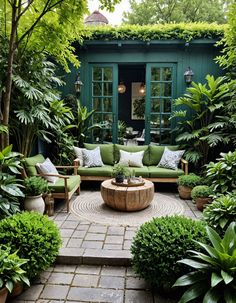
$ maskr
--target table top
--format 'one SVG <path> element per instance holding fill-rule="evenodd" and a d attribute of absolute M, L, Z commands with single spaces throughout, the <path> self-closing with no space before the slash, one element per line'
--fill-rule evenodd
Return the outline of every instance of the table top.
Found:
<path fill-rule="evenodd" d="M 149 181 L 150 180 L 142 179 L 142 181 L 143 181 L 141 185 L 134 184 L 130 185 L 127 183 L 128 184 L 123 183 L 119 184 L 120 183 L 114 183 L 115 179 L 109 179 L 102 182 L 101 187 L 106 188 L 108 188 L 116 190 L 117 188 L 130 189 L 135 189 L 140 190 L 148 187 L 152 187 L 154 186 L 153 182 Z"/>

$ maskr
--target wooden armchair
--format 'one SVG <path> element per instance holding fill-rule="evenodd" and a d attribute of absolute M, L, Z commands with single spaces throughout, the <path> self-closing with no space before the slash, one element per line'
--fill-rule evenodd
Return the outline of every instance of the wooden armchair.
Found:
<path fill-rule="evenodd" d="M 54 166 L 58 169 L 73 169 L 74 174 L 72 175 L 50 174 L 46 174 L 38 173 L 36 167 L 36 163 L 43 163 L 46 159 L 41 154 L 31 157 L 22 159 L 23 168 L 22 171 L 22 177 L 24 178 L 32 176 L 39 176 L 43 177 L 47 176 L 58 177 L 58 180 L 54 183 L 48 182 L 49 188 L 51 191 L 52 197 L 56 199 L 64 199 L 67 207 L 67 212 L 69 212 L 69 202 L 71 198 L 74 193 L 80 194 L 80 185 L 81 181 L 80 177 L 77 173 L 78 166 Z"/>

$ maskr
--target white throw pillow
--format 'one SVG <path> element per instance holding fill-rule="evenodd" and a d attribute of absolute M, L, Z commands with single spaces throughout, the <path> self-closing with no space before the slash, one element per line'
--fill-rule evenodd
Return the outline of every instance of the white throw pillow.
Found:
<path fill-rule="evenodd" d="M 176 170 L 178 169 L 178 167 L 180 160 L 183 155 L 185 151 L 185 150 L 172 151 L 165 147 L 165 149 L 161 159 L 158 165 L 156 166 L 159 167 L 166 168 Z"/>
<path fill-rule="evenodd" d="M 133 152 L 129 152 L 121 150 L 120 151 L 120 157 L 119 164 L 121 164 L 127 166 L 139 167 L 143 167 L 143 161 L 142 163 L 144 152 L 145 151 Z"/>
<path fill-rule="evenodd" d="M 42 163 L 37 163 L 36 166 L 38 169 L 39 173 L 46 174 L 59 174 L 56 168 L 49 158 L 45 158 L 47 159 Z M 56 184 L 54 183 L 57 181 L 58 177 L 50 176 L 44 176 L 44 177 L 48 182 Z"/>
<path fill-rule="evenodd" d="M 96 147 L 96 148 L 92 150 L 82 149 L 83 157 L 83 161 L 84 167 L 100 167 L 104 165 L 102 161 L 100 151 L 100 147 Z"/>
<path fill-rule="evenodd" d="M 80 167 L 83 167 L 84 166 L 83 161 L 83 155 L 82 150 L 84 149 L 74 146 L 73 145 L 73 149 L 77 159 L 78 159 L 80 163 L 79 164 Z"/>

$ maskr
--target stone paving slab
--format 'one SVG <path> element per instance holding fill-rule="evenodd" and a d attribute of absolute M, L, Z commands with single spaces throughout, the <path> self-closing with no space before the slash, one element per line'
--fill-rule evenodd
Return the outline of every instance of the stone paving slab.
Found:
<path fill-rule="evenodd" d="M 54 217 L 50 217 L 59 227 L 63 242 L 57 262 L 63 264 L 77 264 L 118 265 L 129 266 L 131 259 L 130 248 L 132 244 L 132 240 L 138 230 L 138 226 L 115 226 L 107 225 L 105 221 L 103 224 L 92 222 L 79 218 L 72 213 L 66 213 L 65 204 L 59 201 L 56 204 Z M 202 214 L 191 201 L 180 201 L 185 204 L 185 210 L 184 215 L 197 220 L 201 218 Z M 170 196 L 170 198 L 179 199 L 178 194 L 174 192 L 167 193 L 163 193 Z M 86 195 L 92 191 L 87 190 L 82 190 L 80 195 Z"/>
<path fill-rule="evenodd" d="M 20 296 L 12 300 L 8 299 L 7 303 L 63 303 L 87 302 L 94 303 L 102 302 L 111 303 L 176 303 L 176 301 L 164 298 L 150 290 L 144 280 L 138 278 L 130 267 L 99 266 L 81 265 L 56 265 L 43 273 L 42 273 L 39 279 L 34 282 L 29 289 L 25 290 Z"/>

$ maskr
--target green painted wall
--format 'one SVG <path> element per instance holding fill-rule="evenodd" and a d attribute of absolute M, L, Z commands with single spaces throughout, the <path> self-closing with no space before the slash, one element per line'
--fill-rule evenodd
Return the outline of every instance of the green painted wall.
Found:
<path fill-rule="evenodd" d="M 214 45 L 215 41 L 209 40 L 195 40 L 186 45 L 183 41 L 172 40 L 174 41 L 151 41 L 151 44 L 135 41 L 89 41 L 81 47 L 77 46 L 77 54 L 81 62 L 80 71 L 80 75 L 84 85 L 81 93 L 79 97 L 81 103 L 91 109 L 90 85 L 91 86 L 89 73 L 91 64 L 102 64 L 111 63 L 121 65 L 124 70 L 124 64 L 131 65 L 145 65 L 148 63 L 174 63 L 176 67 L 176 97 L 180 96 L 186 91 L 186 86 L 183 75 L 187 68 L 190 66 L 194 73 L 193 81 L 198 82 L 205 82 L 205 75 L 210 74 L 218 76 L 223 73 L 213 59 L 219 54 L 219 50 Z M 78 70 L 72 67 L 70 74 L 65 75 L 66 86 L 63 87 L 62 91 L 63 95 L 74 94 L 74 84 Z"/>

